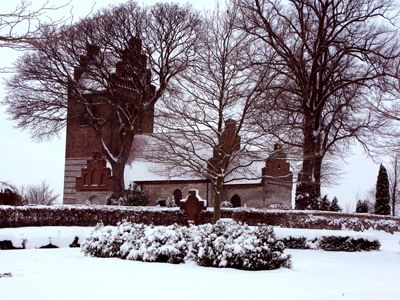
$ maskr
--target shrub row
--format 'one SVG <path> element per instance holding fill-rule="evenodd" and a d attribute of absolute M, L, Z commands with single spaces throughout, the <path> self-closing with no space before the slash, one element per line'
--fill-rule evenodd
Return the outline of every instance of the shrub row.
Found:
<path fill-rule="evenodd" d="M 27 206 L 16 207 L 12 206 L 0 206 L 0 228 L 24 227 L 29 226 L 81 226 L 85 227 L 94 226 L 100 221 L 107 225 L 115 225 L 122 220 L 126 220 L 130 222 L 137 223 L 160 225 L 168 225 L 172 224 L 185 225 L 187 218 L 185 213 L 178 209 L 145 208 L 141 207 L 123 207 L 101 206 L 55 206 L 51 207 L 45 206 L 37 206 L 33 207 Z"/>
<path fill-rule="evenodd" d="M 234 222 L 219 221 L 214 225 L 209 224 L 188 227 L 175 225 L 165 226 L 159 226 L 139 224 L 134 224 L 127 222 L 121 223 L 118 227 L 98 225 L 87 240 L 82 245 L 82 251 L 87 255 L 98 257 L 117 257 L 123 259 L 155 262 L 181 263 L 188 261 L 195 261 L 198 265 L 211 267 L 232 268 L 247 270 L 268 270 L 291 266 L 291 256 L 283 255 L 284 244 L 277 239 L 271 226 L 264 226 L 251 227 Z"/>
<path fill-rule="evenodd" d="M 349 252 L 362 251 L 366 251 L 379 250 L 381 245 L 379 241 L 375 240 L 371 241 L 366 239 L 360 238 L 356 239 L 348 236 L 343 237 L 341 236 L 324 236 L 317 238 L 312 239 L 308 239 L 304 237 L 291 237 L 281 239 L 284 244 L 286 248 L 295 249 L 321 249 L 327 251 L 344 251 Z"/>
<path fill-rule="evenodd" d="M 19 207 L 9 206 L 0 206 L 0 228 L 32 226 L 96 226 L 97 222 L 101 221 L 106 225 L 115 225 L 123 220 L 135 223 L 139 223 L 159 225 L 169 225 L 173 224 L 184 225 L 188 222 L 185 213 L 177 208 L 143 207 L 94 206 L 56 206 L 52 207 L 44 206 L 23 206 Z M 381 230 L 392 233 L 400 230 L 400 219 L 386 216 L 379 216 L 363 214 L 349 214 L 325 212 L 277 210 L 264 210 L 237 208 L 221 208 L 221 218 L 230 218 L 237 222 L 241 222 L 250 225 L 264 224 L 289 228 L 325 229 L 362 231 L 370 229 Z M 212 223 L 213 217 L 213 210 L 207 210 L 200 213 L 200 224 Z"/>
<path fill-rule="evenodd" d="M 333 212 L 300 211 L 268 210 L 244 209 L 232 209 L 231 218 L 236 221 L 240 221 L 250 225 L 255 225 L 263 223 L 273 226 L 279 226 L 287 228 L 323 229 L 338 230 L 343 230 L 362 231 L 370 229 L 377 230 L 381 230 L 392 233 L 400 230 L 400 218 L 396 217 L 361 214 L 349 214 Z"/>

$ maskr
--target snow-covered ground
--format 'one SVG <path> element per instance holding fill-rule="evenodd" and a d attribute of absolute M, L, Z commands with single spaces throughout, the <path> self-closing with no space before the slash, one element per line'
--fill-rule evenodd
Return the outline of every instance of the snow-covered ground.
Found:
<path fill-rule="evenodd" d="M 83 238 L 90 233 L 91 228 L 68 227 L 0 229 L 0 241 L 7 239 L 16 241 L 26 239 L 26 248 L 32 248 L 50 242 L 65 248 L 51 249 L 0 250 L 0 273 L 12 272 L 13 278 L 0 278 L 0 299 L 62 300 L 63 299 L 160 299 L 164 300 L 175 299 L 283 299 L 373 299 L 400 300 L 400 233 L 390 234 L 382 232 L 370 231 L 363 233 L 321 230 L 287 229 L 276 228 L 277 235 L 281 237 L 290 235 L 312 237 L 336 234 L 379 239 L 382 245 L 380 251 L 362 252 L 329 252 L 321 250 L 285 250 L 285 253 L 292 254 L 293 268 L 268 271 L 244 271 L 232 269 L 220 269 L 200 267 L 193 263 L 177 265 L 128 261 L 115 258 L 95 258 L 83 255 L 78 248 L 66 248 L 76 235 Z"/>

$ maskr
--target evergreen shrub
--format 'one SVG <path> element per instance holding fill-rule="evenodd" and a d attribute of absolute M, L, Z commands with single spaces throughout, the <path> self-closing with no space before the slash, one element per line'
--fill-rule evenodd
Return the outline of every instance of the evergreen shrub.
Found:
<path fill-rule="evenodd" d="M 136 183 L 132 182 L 131 184 L 130 182 L 129 188 L 125 191 L 125 195 L 117 200 L 118 199 L 114 199 L 112 194 L 108 197 L 107 201 L 107 205 L 133 206 L 145 206 L 150 202 L 150 198 L 149 191 L 145 190 L 146 191 L 141 191 L 139 187 Z"/>
<path fill-rule="evenodd" d="M 318 239 L 318 248 L 328 251 L 344 251 L 348 252 L 363 251 L 379 250 L 380 246 L 381 246 L 379 240 L 370 241 L 362 238 L 356 239 L 346 236 L 347 237 L 333 236 L 323 236 Z"/>
<path fill-rule="evenodd" d="M 368 213 L 368 203 L 365 201 L 358 200 L 358 201 L 356 205 L 356 213 Z"/>
<path fill-rule="evenodd" d="M 285 248 L 292 249 L 310 249 L 309 245 L 307 243 L 307 239 L 304 237 L 295 238 L 295 237 L 290 236 L 287 238 L 283 238 L 282 240 L 283 244 L 284 242 Z"/>
<path fill-rule="evenodd" d="M 156 201 L 156 205 L 161 207 L 165 207 L 168 205 L 166 204 L 167 200 L 165 199 L 157 199 Z"/>
<path fill-rule="evenodd" d="M 362 251 L 366 251 L 379 250 L 380 246 L 380 242 L 377 240 L 370 241 L 366 239 L 360 238 L 356 239 L 348 236 L 323 236 L 318 238 L 312 239 L 308 239 L 304 237 L 293 237 L 291 236 L 287 238 L 283 238 L 282 241 L 285 245 L 286 248 L 293 249 L 321 249 L 327 251 L 344 251 L 349 252 Z"/>

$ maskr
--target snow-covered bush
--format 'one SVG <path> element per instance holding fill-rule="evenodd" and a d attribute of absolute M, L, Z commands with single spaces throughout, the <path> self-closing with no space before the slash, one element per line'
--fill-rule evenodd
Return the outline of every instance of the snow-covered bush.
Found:
<path fill-rule="evenodd" d="M 123 259 L 175 263 L 181 263 L 192 259 L 202 266 L 229 267 L 247 270 L 268 270 L 283 267 L 290 267 L 291 261 L 290 256 L 283 255 L 284 244 L 276 238 L 271 226 L 262 226 L 253 228 L 232 221 L 228 222 L 219 221 L 214 225 L 208 224 L 199 226 L 183 227 L 177 225 L 165 226 L 141 225 L 125 222 L 116 227 L 98 225 L 91 235 L 81 246 L 83 253 L 98 257 L 118 257 Z"/>
<path fill-rule="evenodd" d="M 291 258 L 287 255 L 283 255 L 284 244 L 276 238 L 272 227 L 263 225 L 254 228 L 231 221 L 219 221 L 214 225 L 205 224 L 191 229 L 198 231 L 194 236 L 190 257 L 200 265 L 204 266 L 221 267 L 228 267 L 249 270 L 267 270 L 291 266 Z"/>
<path fill-rule="evenodd" d="M 272 209 L 287 210 L 291 210 L 292 208 L 292 206 L 287 204 L 272 204 L 268 206 L 268 209 Z"/>
<path fill-rule="evenodd" d="M 125 192 L 125 193 L 124 197 L 120 197 L 118 200 L 113 198 L 113 197 L 112 193 L 107 199 L 107 205 L 111 205 L 132 206 L 145 206 L 150 202 L 150 198 L 149 191 L 145 190 L 146 191 L 141 191 L 139 187 L 136 183 L 132 182 L 133 183 L 130 183 L 129 187 Z"/>
<path fill-rule="evenodd" d="M 347 237 L 329 236 L 324 236 L 318 239 L 318 248 L 328 251 L 344 251 L 348 252 L 363 251 L 379 250 L 380 246 L 380 242 L 377 240 L 371 241 L 362 238 L 356 239 L 346 236 Z"/>
<path fill-rule="evenodd" d="M 170 226 L 145 226 L 140 234 L 134 233 L 126 238 L 126 241 L 121 248 L 121 258 L 125 258 L 129 260 L 138 260 L 152 262 L 164 262 L 178 264 L 183 263 L 188 252 L 188 232 L 186 227 L 181 227 L 175 224 Z"/>
<path fill-rule="evenodd" d="M 81 248 L 85 255 L 89 254 L 96 257 L 119 257 L 120 248 L 124 242 L 124 237 L 126 233 L 130 232 L 130 226 L 105 226 L 101 223 L 99 223 L 92 232 L 91 236 L 82 243 Z"/>
<path fill-rule="evenodd" d="M 160 198 L 156 200 L 156 205 L 161 207 L 165 207 L 167 206 L 166 204 L 167 200 L 165 199 L 160 199 Z"/>
<path fill-rule="evenodd" d="M 321 249 L 327 251 L 344 251 L 349 252 L 362 251 L 366 251 L 379 250 L 380 246 L 380 242 L 377 240 L 371 240 L 360 238 L 357 239 L 352 237 L 346 236 L 322 236 L 318 238 L 308 239 L 304 237 L 291 237 L 281 239 L 286 248 L 295 249 Z"/>
<path fill-rule="evenodd" d="M 285 248 L 294 249 L 310 249 L 309 245 L 307 243 L 307 239 L 304 237 L 295 238 L 295 237 L 290 236 L 287 238 L 283 238 L 282 240 L 283 244 L 284 242 Z"/>
<path fill-rule="evenodd" d="M 231 202 L 227 201 L 223 201 L 222 203 L 221 201 L 221 208 L 233 208 L 233 204 Z"/>
<path fill-rule="evenodd" d="M 166 206 L 169 207 L 177 207 L 177 205 L 173 197 L 172 199 L 168 198 L 166 202 Z"/>
<path fill-rule="evenodd" d="M 156 205 L 162 207 L 177 207 L 177 206 L 175 202 L 173 198 L 172 201 L 170 198 L 166 199 L 165 199 L 160 198 L 156 200 Z"/>

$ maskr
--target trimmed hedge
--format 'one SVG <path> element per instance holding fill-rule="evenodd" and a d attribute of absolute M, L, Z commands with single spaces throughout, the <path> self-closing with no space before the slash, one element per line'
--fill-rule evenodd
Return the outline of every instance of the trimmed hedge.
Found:
<path fill-rule="evenodd" d="M 362 231 L 370 229 L 377 230 L 381 230 L 392 233 L 400 231 L 400 217 L 381 216 L 364 214 L 349 214 L 334 212 L 298 211 L 298 210 L 287 211 L 283 210 L 267 210 L 245 209 L 232 209 L 232 220 L 239 221 L 251 225 L 256 225 L 262 223 L 274 226 L 280 226 L 284 228 L 324 229 L 335 230 L 343 230 Z"/>
<path fill-rule="evenodd" d="M 294 249 L 321 249 L 327 251 L 344 251 L 349 252 L 362 251 L 366 251 L 379 250 L 381 243 L 377 240 L 369 241 L 371 240 L 360 238 L 356 239 L 348 236 L 322 236 L 318 238 L 310 239 L 305 238 L 307 237 L 291 237 L 281 239 L 285 246 L 285 248 Z"/>
<path fill-rule="evenodd" d="M 177 208 L 147 208 L 139 207 L 85 206 L 56 206 L 52 207 L 46 206 L 23 206 L 19 207 L 11 206 L 0 206 L 0 228 L 9 228 L 33 226 L 72 226 L 95 227 L 100 221 L 105 225 L 115 225 L 123 220 L 134 223 L 138 223 L 160 225 L 170 225 L 172 224 L 185 225 L 187 218 L 185 213 Z"/>
<path fill-rule="evenodd" d="M 0 206 L 0 228 L 35 226 L 95 226 L 100 220 L 106 225 L 115 225 L 123 220 L 135 223 L 162 225 L 170 225 L 174 224 L 183 225 L 187 224 L 187 215 L 178 208 L 142 207 L 98 206 L 65 206 Z M 400 231 L 400 218 L 396 217 L 370 215 L 366 214 L 350 214 L 326 212 L 275 210 L 266 210 L 235 208 L 221 208 L 221 218 L 230 218 L 237 222 L 241 222 L 250 225 L 264 224 L 289 228 L 321 229 L 362 231 L 370 229 L 377 230 L 383 230 L 391 233 Z M 199 224 L 213 223 L 213 210 L 207 210 L 200 213 Z"/>

